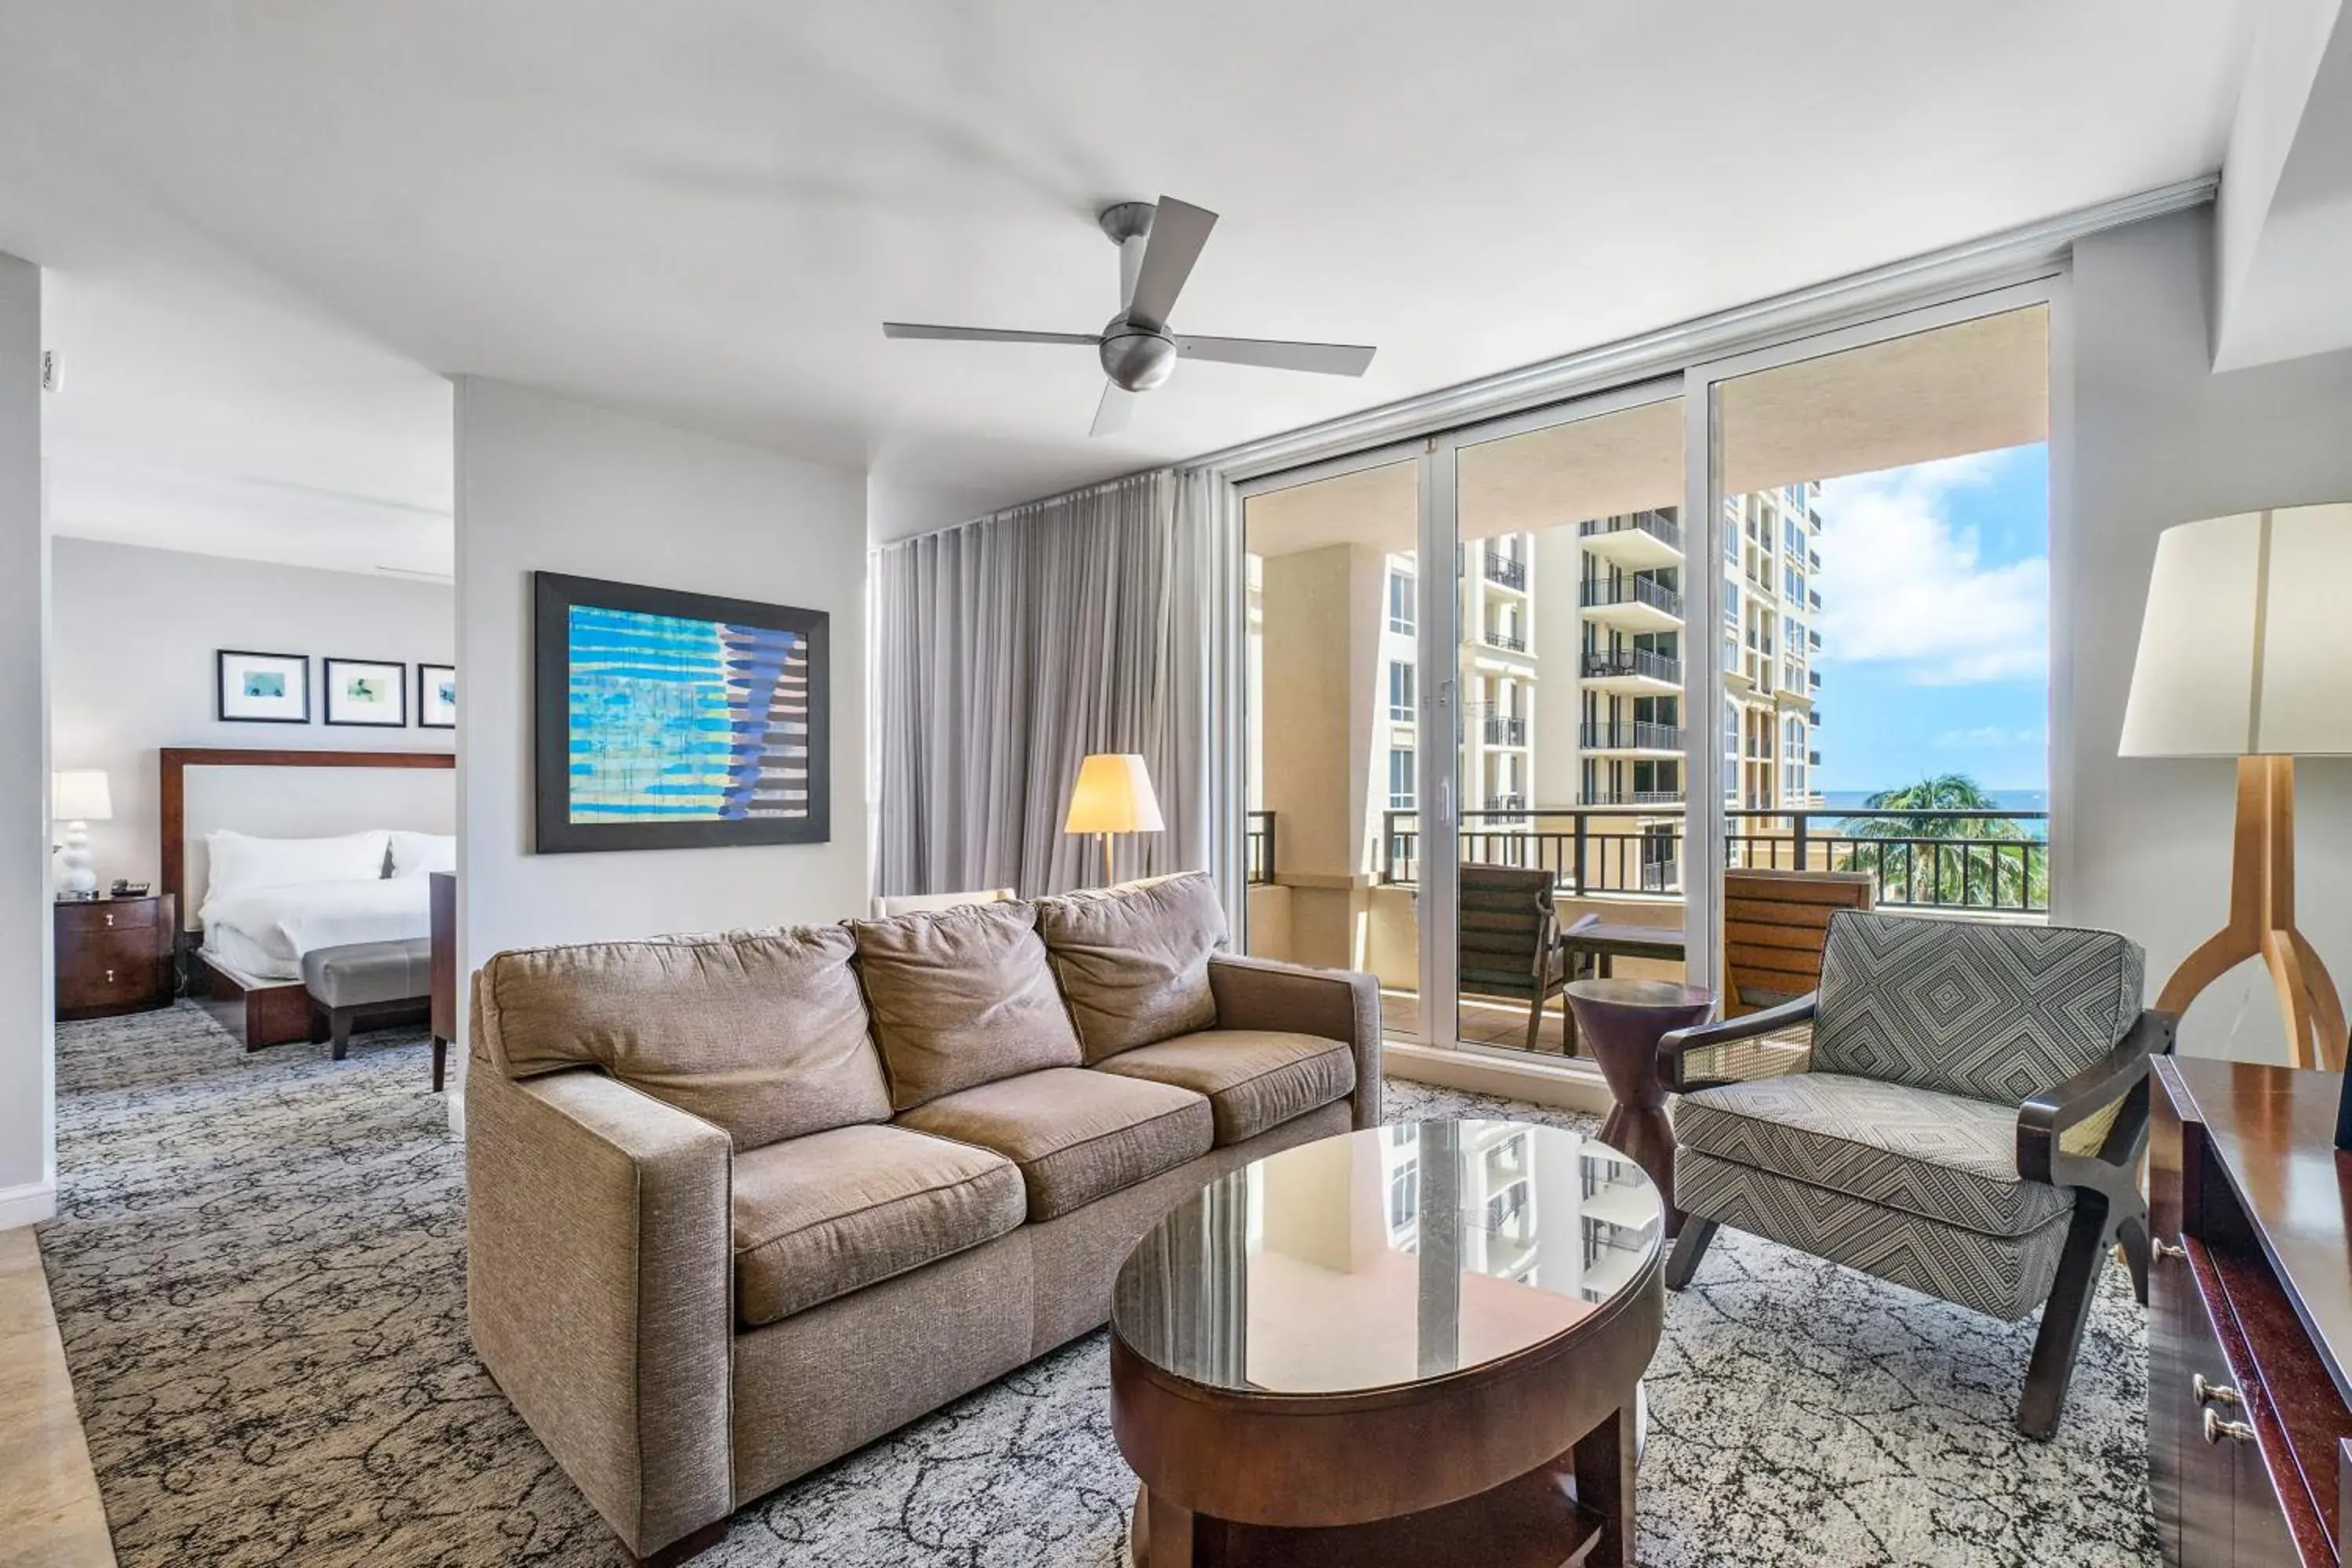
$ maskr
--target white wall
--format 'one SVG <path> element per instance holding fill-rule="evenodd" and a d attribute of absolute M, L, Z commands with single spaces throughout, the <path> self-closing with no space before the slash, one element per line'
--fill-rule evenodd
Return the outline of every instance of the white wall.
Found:
<path fill-rule="evenodd" d="M 93 859 L 102 886 L 119 877 L 152 882 L 158 874 L 157 750 L 168 746 L 341 750 L 447 751 L 454 747 L 454 731 L 416 726 L 414 664 L 455 662 L 455 592 L 446 585 L 388 576 L 297 567 L 60 537 L 52 543 L 52 754 L 56 768 L 102 768 L 109 775 L 114 818 L 90 826 Z M 217 721 L 215 694 L 215 652 L 224 647 L 310 655 L 313 722 L 304 726 Z M 324 725 L 323 657 L 400 661 L 409 668 L 410 726 L 397 730 Z"/>
<path fill-rule="evenodd" d="M 2228 761 L 2119 759 L 2116 752 L 2158 533 L 2175 523 L 2268 506 L 2352 500 L 2352 352 L 2216 374 L 2209 370 L 2213 222 L 2210 208 L 2158 218 L 2081 241 L 2074 248 L 2071 537 L 2064 538 L 2054 607 L 2062 665 L 2072 663 L 2070 731 L 2053 736 L 2060 810 L 2071 826 L 2053 891 L 2060 919 L 2124 930 L 2148 948 L 2150 995 L 2196 943 L 2224 920 L 2232 820 L 2234 764 Z M 2297 765 L 2300 922 L 2341 986 L 2352 985 L 2352 760 L 2305 760 Z M 2284 1060 L 2285 1045 L 2268 981 L 2259 964 L 2245 964 L 2208 989 L 2183 1026 L 2185 1052 Z M 2068 497 L 2058 496 L 2060 528 L 2070 527 Z"/>
<path fill-rule="evenodd" d="M 0 1229 L 46 1219 L 54 1209 L 51 915 L 47 873 L 50 826 L 47 820 L 47 566 L 42 502 L 39 370 L 41 274 L 28 262 L 0 253 Z"/>
<path fill-rule="evenodd" d="M 459 747 L 460 953 L 465 973 L 502 948 L 693 930 L 831 921 L 863 912 L 866 896 L 865 780 L 865 477 L 578 405 L 496 381 L 467 377 L 457 381 L 457 654 L 465 682 Z M 532 855 L 531 572 L 542 570 L 825 610 L 830 615 L 832 842 L 826 845 Z"/>

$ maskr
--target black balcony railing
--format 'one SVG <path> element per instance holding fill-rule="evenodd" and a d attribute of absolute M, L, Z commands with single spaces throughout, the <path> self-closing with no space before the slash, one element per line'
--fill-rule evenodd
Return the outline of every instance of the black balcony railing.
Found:
<path fill-rule="evenodd" d="M 1641 648 L 1612 653 L 1588 651 L 1582 659 L 1582 674 L 1589 679 L 1641 677 L 1658 680 L 1678 688 L 1683 684 L 1682 662 L 1677 658 Z"/>
<path fill-rule="evenodd" d="M 1526 745 L 1527 728 L 1524 717 L 1490 715 L 1485 719 L 1484 731 L 1487 745 L 1517 747 Z"/>
<path fill-rule="evenodd" d="M 1681 752 L 1685 745 L 1685 732 L 1681 727 L 1643 721 L 1586 723 L 1580 727 L 1580 747 L 1585 750 L 1643 750 Z"/>
<path fill-rule="evenodd" d="M 1646 533 L 1670 545 L 1678 551 L 1682 549 L 1683 534 L 1677 521 L 1654 510 L 1643 510 L 1608 518 L 1586 520 L 1580 523 L 1580 537 L 1590 538 L 1633 531 Z"/>
<path fill-rule="evenodd" d="M 1526 651 L 1527 645 L 1524 637 L 1496 628 L 1486 628 L 1482 633 L 1482 639 L 1486 645 L 1513 651 Z"/>
<path fill-rule="evenodd" d="M 1628 605 L 1641 605 L 1678 618 L 1682 616 L 1682 600 L 1678 593 L 1646 577 L 1632 576 L 1616 580 L 1589 579 L 1580 584 L 1580 604 L 1587 608 Z"/>
<path fill-rule="evenodd" d="M 1271 811 L 1253 811 L 1245 814 L 1244 854 L 1245 881 L 1252 885 L 1271 885 L 1275 880 L 1276 838 L 1276 814 Z"/>
<path fill-rule="evenodd" d="M 2040 915 L 2050 909 L 2047 813 L 1991 810 L 1912 811 L 1757 806 L 1727 810 L 1727 853 L 1733 868 L 1864 871 L 1874 877 L 1880 907 Z M 1658 803 L 1673 815 L 1636 805 L 1601 804 L 1562 809 L 1465 811 L 1457 837 L 1463 862 L 1548 869 L 1561 895 L 1572 897 L 1681 897 L 1679 796 Z M 1412 885 L 1420 879 L 1417 814 L 1392 810 L 1383 817 L 1380 876 L 1384 883 Z"/>
<path fill-rule="evenodd" d="M 1587 804 L 1596 806 L 1680 806 L 1686 797 L 1684 791 L 1677 789 L 1668 790 L 1635 790 L 1594 793 Z"/>
<path fill-rule="evenodd" d="M 1526 566 L 1522 562 L 1496 552 L 1488 551 L 1484 553 L 1484 571 L 1488 580 L 1516 590 L 1524 590 L 1526 584 Z"/>

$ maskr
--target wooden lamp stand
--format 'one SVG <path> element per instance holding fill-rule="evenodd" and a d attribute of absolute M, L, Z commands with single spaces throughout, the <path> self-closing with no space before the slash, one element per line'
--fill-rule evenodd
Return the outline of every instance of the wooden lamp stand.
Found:
<path fill-rule="evenodd" d="M 2155 1006 L 2178 1016 L 2214 980 L 2246 959 L 2260 956 L 2269 971 L 2287 1029 L 2292 1066 L 2343 1071 L 2347 1041 L 2346 1015 L 2328 971 L 2294 921 L 2294 758 L 2283 755 L 2247 755 L 2240 757 L 2229 923 L 2190 953 L 2167 981 Z"/>

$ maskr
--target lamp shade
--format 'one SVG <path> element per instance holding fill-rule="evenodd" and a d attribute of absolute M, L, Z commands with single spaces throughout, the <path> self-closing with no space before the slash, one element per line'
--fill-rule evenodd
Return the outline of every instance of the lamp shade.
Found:
<path fill-rule="evenodd" d="M 52 819 L 61 821 L 109 821 L 112 816 L 108 775 L 102 770 L 73 770 L 52 773 Z"/>
<path fill-rule="evenodd" d="M 2352 502 L 2266 510 L 2179 525 L 2160 534 L 2119 746 L 2126 757 L 2352 754 Z"/>
<path fill-rule="evenodd" d="M 1162 831 L 1165 824 L 1142 757 L 1139 754 L 1100 753 L 1084 758 L 1072 794 L 1064 831 L 1071 833 L 1118 833 Z"/>

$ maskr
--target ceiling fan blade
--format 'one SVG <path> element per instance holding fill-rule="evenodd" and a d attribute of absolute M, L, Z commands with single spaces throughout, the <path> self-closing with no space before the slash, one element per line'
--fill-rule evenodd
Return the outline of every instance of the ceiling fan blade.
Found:
<path fill-rule="evenodd" d="M 1377 353 L 1373 347 L 1280 341 L 1178 335 L 1174 338 L 1180 357 L 1337 375 L 1361 376 Z"/>
<path fill-rule="evenodd" d="M 1163 329 L 1217 218 L 1217 214 L 1164 195 L 1158 202 L 1127 312 L 1131 321 L 1147 328 Z"/>
<path fill-rule="evenodd" d="M 882 329 L 887 338 L 980 342 L 1025 342 L 1095 346 L 1100 342 L 1099 335 L 1030 331 L 921 324 L 885 321 Z"/>
<path fill-rule="evenodd" d="M 1104 392 L 1089 433 L 1092 437 L 1120 433 L 1127 427 L 1131 412 L 1139 395 L 1121 387 L 1116 383 L 1106 380 Z"/>

